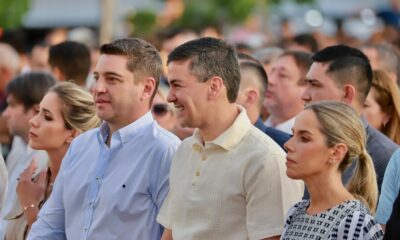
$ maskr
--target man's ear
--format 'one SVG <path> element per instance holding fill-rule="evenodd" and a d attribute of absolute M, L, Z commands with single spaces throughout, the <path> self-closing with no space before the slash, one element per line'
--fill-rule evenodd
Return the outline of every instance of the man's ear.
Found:
<path fill-rule="evenodd" d="M 356 96 L 356 90 L 354 86 L 349 84 L 346 84 L 343 88 L 344 93 L 342 101 L 347 104 L 351 105 L 351 103 L 355 100 Z"/>
<path fill-rule="evenodd" d="M 54 77 L 59 81 L 66 81 L 64 73 L 60 70 L 61 69 L 55 66 L 51 68 L 51 71 Z"/>
<path fill-rule="evenodd" d="M 256 89 L 252 88 L 248 88 L 246 89 L 245 90 L 245 95 L 246 97 L 245 102 L 245 106 L 243 106 L 247 109 L 248 107 L 253 106 L 258 104 L 259 97 L 259 93 Z"/>
<path fill-rule="evenodd" d="M 144 80 L 143 81 L 143 91 L 142 93 L 141 100 L 150 99 L 152 99 L 151 98 L 153 94 L 156 90 L 156 82 L 154 78 L 152 77 L 148 77 Z"/>
<path fill-rule="evenodd" d="M 218 98 L 225 87 L 222 78 L 218 76 L 215 76 L 213 77 L 207 81 L 208 85 L 208 96 L 209 100 L 212 100 Z"/>

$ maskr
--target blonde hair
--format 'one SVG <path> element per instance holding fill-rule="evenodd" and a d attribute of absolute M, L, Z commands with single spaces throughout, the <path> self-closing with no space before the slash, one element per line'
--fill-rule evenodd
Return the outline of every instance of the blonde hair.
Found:
<path fill-rule="evenodd" d="M 313 111 L 318 119 L 320 126 L 320 130 L 325 137 L 327 146 L 332 147 L 337 144 L 344 143 L 347 147 L 347 152 L 339 167 L 339 171 L 342 173 L 351 165 L 353 161 L 356 161 L 356 169 L 354 174 L 347 185 L 347 188 L 352 195 L 366 204 L 370 209 L 373 214 L 376 207 L 378 196 L 378 189 L 375 171 L 372 160 L 366 150 L 366 136 L 365 129 L 359 117 L 351 107 L 343 103 L 330 101 L 322 101 L 317 103 L 309 105 L 305 108 Z"/>
<path fill-rule="evenodd" d="M 376 96 L 373 97 L 382 110 L 384 112 L 390 116 L 390 118 L 388 122 L 382 126 L 381 131 L 383 133 L 391 139 L 398 144 L 400 144 L 400 91 L 396 83 L 383 71 L 379 70 L 373 71 L 372 88 L 374 88 L 376 92 Z"/>
<path fill-rule="evenodd" d="M 96 127 L 100 125 L 101 121 L 96 114 L 95 103 L 94 103 L 92 95 L 86 91 L 82 88 L 75 84 L 70 82 L 63 82 L 56 85 L 49 90 L 49 92 L 55 92 L 63 104 L 62 116 L 65 122 L 65 127 L 68 129 L 73 129 L 78 131 L 81 133 Z"/>

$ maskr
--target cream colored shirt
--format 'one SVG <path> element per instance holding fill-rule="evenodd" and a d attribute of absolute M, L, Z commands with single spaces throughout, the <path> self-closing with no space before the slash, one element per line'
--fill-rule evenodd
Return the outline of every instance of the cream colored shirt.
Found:
<path fill-rule="evenodd" d="M 260 239 L 282 234 L 286 214 L 290 207 L 300 200 L 303 194 L 303 183 L 289 179 L 286 175 L 285 158 L 285 153 L 273 140 L 253 126 L 248 118 L 244 109 L 240 107 L 241 112 L 235 121 L 227 130 L 214 140 L 203 145 L 198 130 L 180 145 L 173 159 L 170 176 L 170 190 L 156 220 L 165 227 L 172 230 L 173 240 L 205 239 L 209 240 L 238 239 Z"/>

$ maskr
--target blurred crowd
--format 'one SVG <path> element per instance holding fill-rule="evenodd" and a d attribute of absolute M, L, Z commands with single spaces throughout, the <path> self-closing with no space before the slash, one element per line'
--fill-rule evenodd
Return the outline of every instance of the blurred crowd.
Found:
<path fill-rule="evenodd" d="M 92 31 L 85 28 L 51 30 L 41 40 L 20 45 L 21 36 L 12 31 L 4 31 L 0 39 L 0 140 L 3 159 L 0 163 L 0 239 L 262 239 L 400 239 L 400 51 L 400 29 L 388 24 L 365 41 L 348 36 L 339 29 L 336 36 L 327 36 L 319 32 L 294 35 L 290 27 L 282 23 L 281 38 L 256 46 L 244 40 L 232 42 L 219 28 L 207 28 L 199 32 L 182 28 L 165 28 L 145 40 L 137 38 L 122 38 L 100 45 Z"/>

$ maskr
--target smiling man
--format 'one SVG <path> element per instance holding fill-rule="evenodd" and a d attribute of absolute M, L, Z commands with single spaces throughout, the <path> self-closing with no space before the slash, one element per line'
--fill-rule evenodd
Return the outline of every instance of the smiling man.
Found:
<path fill-rule="evenodd" d="M 240 82 L 240 71 L 234 49 L 221 40 L 210 38 L 202 38 L 185 43 L 177 48 L 168 56 L 168 80 L 171 86 L 168 98 L 176 106 L 178 120 L 182 126 L 196 128 L 193 136 L 185 139 L 178 149 L 171 166 L 170 181 L 170 190 L 158 216 L 157 219 L 166 229 L 163 235 L 163 239 L 262 239 L 278 239 L 283 229 L 286 211 L 302 196 L 303 185 L 288 178 L 285 173 L 285 153 L 273 140 L 253 126 L 243 107 L 235 104 Z"/>
<path fill-rule="evenodd" d="M 179 141 L 176 137 L 159 126 L 154 120 L 150 111 L 150 104 L 155 93 L 162 70 L 162 62 L 157 50 L 150 44 L 140 39 L 126 38 L 103 45 L 100 49 L 101 54 L 94 72 L 96 82 L 93 90 L 97 113 L 104 122 L 100 127 L 82 134 L 73 141 L 64 159 L 51 195 L 39 213 L 37 222 L 32 226 L 28 239 L 141 239 L 155 240 L 161 238 L 162 228 L 156 221 L 156 216 L 168 191 L 168 178 L 171 160 Z"/>

